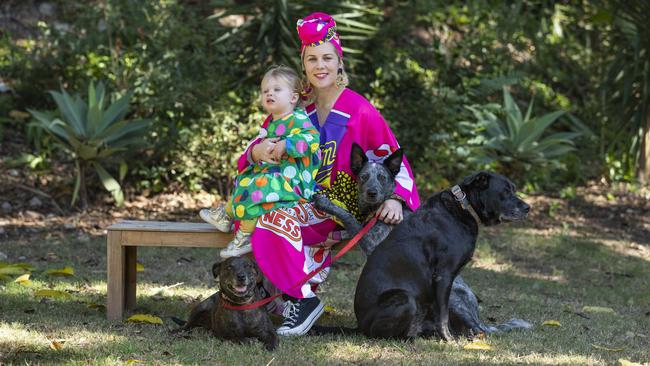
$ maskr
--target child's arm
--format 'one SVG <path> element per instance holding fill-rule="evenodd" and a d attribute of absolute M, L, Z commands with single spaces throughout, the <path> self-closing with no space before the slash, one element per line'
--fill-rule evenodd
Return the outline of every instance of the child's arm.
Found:
<path fill-rule="evenodd" d="M 301 157 L 310 156 L 318 151 L 320 147 L 320 135 L 307 116 L 301 112 L 294 112 L 294 127 L 284 141 L 287 156 L 296 158 Z"/>

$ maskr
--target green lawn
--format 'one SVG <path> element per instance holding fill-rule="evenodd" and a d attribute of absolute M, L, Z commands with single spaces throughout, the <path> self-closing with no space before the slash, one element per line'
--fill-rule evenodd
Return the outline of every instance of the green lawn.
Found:
<path fill-rule="evenodd" d="M 260 343 L 240 345 L 215 340 L 205 332 L 197 331 L 188 338 L 172 336 L 167 329 L 174 326 L 167 316 L 187 317 L 189 303 L 211 294 L 210 266 L 217 251 L 204 249 L 140 248 L 138 260 L 145 266 L 138 279 L 138 311 L 163 317 L 165 325 L 128 323 L 112 324 L 106 321 L 103 309 L 91 304 L 104 304 L 106 291 L 105 242 L 102 236 L 81 240 L 72 235 L 45 237 L 36 235 L 27 240 L 2 240 L 0 251 L 9 256 L 8 262 L 26 262 L 33 266 L 31 288 L 15 283 L 10 279 L 0 283 L 0 364 L 30 365 L 35 364 L 198 364 L 310 365 L 315 364 L 563 364 L 610 365 L 620 363 L 620 359 L 642 364 L 650 362 L 650 290 L 650 259 L 647 250 L 636 250 L 640 244 L 571 229 L 543 231 L 522 224 L 489 229 L 481 233 L 475 258 L 462 274 L 481 299 L 481 317 L 488 323 L 502 322 L 516 316 L 534 324 L 533 330 L 488 336 L 483 340 L 492 350 L 466 350 L 467 340 L 446 344 L 432 339 L 420 339 L 412 342 L 382 341 L 342 336 L 283 338 L 276 352 L 266 352 Z M 354 325 L 352 305 L 355 283 L 363 261 L 358 251 L 353 251 L 336 264 L 329 281 L 322 287 L 321 297 L 331 308 L 319 323 Z M 33 296 L 35 291 L 48 288 L 70 292 L 66 299 L 44 299 Z M 72 266 L 76 274 L 71 277 L 51 277 L 44 270 Z M 558 320 L 560 327 L 541 325 L 546 320 Z M 595 312 L 585 311 L 584 306 L 608 308 Z"/>

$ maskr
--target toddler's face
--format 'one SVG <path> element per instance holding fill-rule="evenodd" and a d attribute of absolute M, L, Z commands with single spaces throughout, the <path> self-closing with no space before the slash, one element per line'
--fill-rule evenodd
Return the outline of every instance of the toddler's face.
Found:
<path fill-rule="evenodd" d="M 261 88 L 262 105 L 266 112 L 276 115 L 279 115 L 287 113 L 293 110 L 298 98 L 298 94 L 294 92 L 290 85 L 284 79 L 273 77 L 269 77 L 263 81 Z"/>

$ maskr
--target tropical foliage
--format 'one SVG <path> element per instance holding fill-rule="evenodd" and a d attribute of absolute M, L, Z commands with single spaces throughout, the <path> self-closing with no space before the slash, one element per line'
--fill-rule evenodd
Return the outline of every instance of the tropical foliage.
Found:
<path fill-rule="evenodd" d="M 572 131 L 547 133 L 551 126 L 561 118 L 566 115 L 566 111 L 554 111 L 538 117 L 532 115 L 534 103 L 534 98 L 530 102 L 525 116 L 506 87 L 503 87 L 503 106 L 491 104 L 483 107 L 477 106 L 468 106 L 478 122 L 478 128 L 484 132 L 475 142 L 479 142 L 483 153 L 483 159 L 478 161 L 483 164 L 497 163 L 499 170 L 510 177 L 523 177 L 525 172 L 534 168 L 539 169 L 551 164 L 558 168 L 558 159 L 564 155 L 575 150 L 575 139 L 580 136 L 582 132 Z"/>
<path fill-rule="evenodd" d="M 19 130 L 32 144 L 30 153 L 40 159 L 43 167 L 60 156 L 51 153 L 54 139 L 28 127 L 8 114 L 13 110 L 52 110 L 57 104 L 43 94 L 64 84 L 68 90 L 81 90 L 92 80 L 104 80 L 112 90 L 131 90 L 131 118 L 152 120 L 146 154 L 128 167 L 132 173 L 125 183 L 141 191 L 158 191 L 175 187 L 227 195 L 235 168 L 234 162 L 263 119 L 259 103 L 259 75 L 271 64 L 299 65 L 299 46 L 295 31 L 296 19 L 316 10 L 333 14 L 341 32 L 351 87 L 371 100 L 392 127 L 407 154 L 422 191 L 439 190 L 487 162 L 474 157 L 490 157 L 494 168 L 508 169 L 507 154 L 518 164 L 535 164 L 537 175 L 525 172 L 524 180 L 536 182 L 539 189 L 549 188 L 542 178 L 551 176 L 561 184 L 579 184 L 589 179 L 634 180 L 642 164 L 644 135 L 648 129 L 648 47 L 647 1 L 583 0 L 576 2 L 529 1 L 399 2 L 356 0 L 348 2 L 288 1 L 153 1 L 115 0 L 80 2 L 62 0 L 55 2 L 56 12 L 25 32 L 7 32 L 0 40 L 0 75 L 12 91 L 0 95 L 0 131 Z M 502 102 L 502 87 L 510 85 L 511 98 L 522 106 L 534 96 L 536 120 L 553 111 L 566 111 L 538 136 L 537 144 L 554 133 L 582 132 L 582 136 L 561 144 L 566 151 L 573 145 L 581 154 L 533 154 L 525 157 L 503 139 L 499 152 L 482 143 L 493 138 L 471 108 L 494 114 L 506 130 L 508 118 Z M 28 2 L 5 1 L 17 15 L 34 4 Z M 549 174 L 562 165 L 568 169 Z"/>
<path fill-rule="evenodd" d="M 49 91 L 58 108 L 58 114 L 54 114 L 28 109 L 36 119 L 34 123 L 52 136 L 58 145 L 71 154 L 75 164 L 76 177 L 72 200 L 73 205 L 81 193 L 81 205 L 86 208 L 88 200 L 86 189 L 86 171 L 89 167 L 94 169 L 106 190 L 110 192 L 118 205 L 123 203 L 124 197 L 120 184 L 103 166 L 111 162 L 115 164 L 118 153 L 142 147 L 147 128 L 152 121 L 144 119 L 125 120 L 132 95 L 129 91 L 111 103 L 103 83 L 95 85 L 91 82 L 88 87 L 87 101 L 82 100 L 79 95 L 70 96 L 64 89 L 60 92 Z M 123 179 L 127 171 L 127 163 L 123 160 L 119 160 L 119 181 Z"/>

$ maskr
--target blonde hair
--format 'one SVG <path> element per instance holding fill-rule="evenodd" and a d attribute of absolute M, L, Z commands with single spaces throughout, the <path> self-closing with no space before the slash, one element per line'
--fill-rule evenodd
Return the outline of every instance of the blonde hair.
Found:
<path fill-rule="evenodd" d="M 287 84 L 292 90 L 300 96 L 302 89 L 302 83 L 300 78 L 294 69 L 283 65 L 274 65 L 269 68 L 264 75 L 261 82 L 260 86 L 264 84 L 267 79 L 272 78 L 279 79 L 287 83 Z M 300 97 L 296 106 L 301 106 L 301 102 Z"/>

